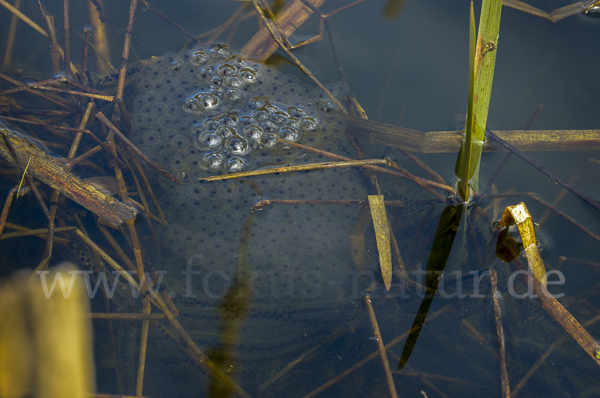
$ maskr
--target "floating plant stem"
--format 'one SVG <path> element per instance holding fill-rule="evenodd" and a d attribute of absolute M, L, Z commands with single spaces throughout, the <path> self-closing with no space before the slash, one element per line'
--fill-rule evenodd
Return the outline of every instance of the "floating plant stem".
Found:
<path fill-rule="evenodd" d="M 354 167 L 366 165 L 383 164 L 389 165 L 389 160 L 383 159 L 369 159 L 365 160 L 357 160 L 337 162 L 328 162 L 308 164 L 292 166 L 288 166 L 257 170 L 235 173 L 219 175 L 208 177 L 201 177 L 197 179 L 200 181 L 213 181 L 230 179 L 241 178 L 252 176 L 289 172 L 310 170 L 335 168 L 340 167 L 344 168 L 347 167 Z"/>
<path fill-rule="evenodd" d="M 493 79 L 502 4 L 501 0 L 484 0 L 482 6 L 478 36 L 475 42 L 475 22 L 472 2 L 471 4 L 469 62 L 469 89 L 468 108 L 462 146 L 456 164 L 455 173 L 460 179 L 458 186 L 459 195 L 467 202 L 469 198 L 469 184 L 477 193 L 478 189 L 478 172 L 483 146 Z"/>

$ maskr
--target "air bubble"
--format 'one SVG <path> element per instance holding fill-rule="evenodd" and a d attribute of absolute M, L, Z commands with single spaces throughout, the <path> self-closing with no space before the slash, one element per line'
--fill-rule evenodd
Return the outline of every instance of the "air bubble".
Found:
<path fill-rule="evenodd" d="M 220 44 L 215 44 L 211 47 L 210 52 L 210 57 L 214 59 L 219 59 L 223 60 L 229 58 L 232 54 L 231 52 L 226 45 Z"/>
<path fill-rule="evenodd" d="M 245 83 L 249 84 L 253 84 L 257 82 L 259 77 L 259 73 L 249 68 L 244 68 L 239 71 L 239 74 Z"/>
<path fill-rule="evenodd" d="M 203 111 L 214 110 L 219 108 L 219 101 L 218 97 L 213 94 L 209 93 L 199 93 L 194 96 L 198 109 Z"/>
<path fill-rule="evenodd" d="M 221 144 L 223 139 L 221 135 L 213 131 L 204 131 L 198 135 L 198 144 L 203 148 L 211 149 L 219 147 Z"/>
<path fill-rule="evenodd" d="M 237 157 L 233 157 L 229 159 L 228 160 L 226 166 L 228 172 L 229 172 L 233 173 L 242 171 L 246 166 L 248 161 L 243 158 Z"/>
<path fill-rule="evenodd" d="M 247 138 L 251 140 L 257 141 L 260 140 L 263 134 L 263 130 L 259 125 L 253 124 L 252 125 L 246 126 L 243 131 L 243 135 Z"/>
<path fill-rule="evenodd" d="M 264 134 L 261 140 L 262 145 L 266 147 L 274 147 L 277 143 L 278 139 L 277 134 L 276 134 L 272 132 Z"/>
<path fill-rule="evenodd" d="M 201 65 L 205 64 L 208 60 L 209 59 L 209 55 L 206 51 L 202 50 L 197 50 L 192 52 L 192 54 L 190 62 L 193 64 L 197 65 Z"/>
<path fill-rule="evenodd" d="M 213 67 L 209 66 L 205 66 L 207 67 L 202 68 L 197 76 L 198 78 L 202 80 L 206 80 L 212 77 L 214 73 L 214 71 Z"/>
<path fill-rule="evenodd" d="M 279 132 L 279 136 L 283 139 L 287 141 L 296 142 L 300 139 L 301 135 L 300 132 L 293 128 L 291 127 L 285 126 L 280 128 Z"/>
<path fill-rule="evenodd" d="M 280 111 L 275 111 L 271 116 L 271 121 L 276 124 L 283 124 L 289 117 L 289 116 L 286 112 L 279 110 Z"/>
<path fill-rule="evenodd" d="M 225 161 L 225 158 L 223 154 L 219 152 L 207 152 L 203 158 L 202 163 L 208 170 L 213 171 L 217 171 L 222 168 Z"/>
<path fill-rule="evenodd" d="M 304 131 L 316 131 L 319 125 L 319 121 L 316 117 L 308 116 L 301 119 L 301 126 Z"/>
<path fill-rule="evenodd" d="M 241 90 L 237 88 L 230 88 L 225 91 L 224 95 L 223 95 L 225 100 L 230 103 L 234 103 L 238 101 L 243 98 L 243 94 Z"/>
<path fill-rule="evenodd" d="M 233 136 L 234 135 L 236 135 L 236 130 L 233 128 L 229 126 L 220 126 L 217 130 L 217 134 L 221 136 L 223 140 Z"/>
<path fill-rule="evenodd" d="M 249 145 L 246 139 L 239 136 L 235 136 L 230 138 L 226 141 L 225 148 L 233 154 L 238 156 L 248 153 L 249 149 Z"/>
<path fill-rule="evenodd" d="M 244 84 L 243 80 L 237 75 L 233 75 L 225 78 L 224 82 L 224 86 L 228 87 L 239 88 L 243 86 Z"/>
<path fill-rule="evenodd" d="M 227 76 L 233 75 L 237 71 L 236 67 L 230 64 L 226 63 L 221 63 L 223 64 L 219 65 L 217 70 L 220 75 Z"/>

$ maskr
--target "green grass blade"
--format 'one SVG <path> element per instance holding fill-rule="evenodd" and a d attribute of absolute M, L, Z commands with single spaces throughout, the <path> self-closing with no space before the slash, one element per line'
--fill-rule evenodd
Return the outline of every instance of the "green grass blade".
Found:
<path fill-rule="evenodd" d="M 477 172 L 479 167 L 486 126 L 493 79 L 502 4 L 502 0 L 483 0 L 478 37 L 475 43 L 475 27 L 473 6 L 471 2 L 471 9 L 469 65 L 469 91 L 468 108 L 462 147 L 458 157 L 455 172 L 460 179 L 459 186 L 459 193 L 465 201 L 469 198 L 469 181 L 477 192 Z"/>

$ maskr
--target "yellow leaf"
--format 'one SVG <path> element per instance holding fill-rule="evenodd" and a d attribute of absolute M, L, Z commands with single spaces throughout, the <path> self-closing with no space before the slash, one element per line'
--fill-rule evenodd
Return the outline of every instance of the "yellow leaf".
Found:
<path fill-rule="evenodd" d="M 499 224 L 500 227 L 507 227 L 511 225 L 516 224 L 518 228 L 528 261 L 528 264 L 533 274 L 542 284 L 546 285 L 545 277 L 546 273 L 545 267 L 540 255 L 538 248 L 531 216 L 525 204 L 522 201 L 520 204 L 506 207 Z"/>
<path fill-rule="evenodd" d="M 376 238 L 382 276 L 386 288 L 389 292 L 391 286 L 392 272 L 390 237 L 389 225 L 385 208 L 383 195 L 369 195 L 368 198 L 375 231 Z"/>

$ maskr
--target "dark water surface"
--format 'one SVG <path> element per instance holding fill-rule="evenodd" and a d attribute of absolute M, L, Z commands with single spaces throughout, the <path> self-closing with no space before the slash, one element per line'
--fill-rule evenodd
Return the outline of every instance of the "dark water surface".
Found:
<path fill-rule="evenodd" d="M 142 239 L 146 256 L 157 270 L 168 272 L 165 281 L 182 313 L 179 319 L 202 350 L 227 364 L 224 369 L 251 395 L 302 397 L 377 350 L 362 297 L 372 278 L 378 283 L 371 293 L 385 344 L 409 330 L 421 301 L 414 289 L 386 298 L 376 271 L 377 254 L 371 231 L 366 234 L 367 270 L 360 278 L 354 273 L 348 238 L 359 208 L 287 208 L 272 206 L 256 214 L 247 226 L 251 205 L 260 198 L 255 189 L 237 185 L 232 195 L 226 183 L 202 184 L 206 192 L 195 209 L 182 209 L 173 187 L 152 177 L 171 227 L 157 229 L 161 245 L 158 251 L 148 234 Z M 514 389 L 550 345 L 568 336 L 520 390 L 518 397 L 596 397 L 599 367 L 560 327 L 535 300 L 511 297 L 510 270 L 508 263 L 480 263 L 492 231 L 483 221 L 475 230 L 478 250 L 471 239 L 462 249 L 462 227 L 446 270 L 444 290 L 434 300 L 429 316 L 450 305 L 424 327 L 404 375 L 393 376 L 399 396 L 501 397 L 496 332 L 487 276 L 480 284 L 480 298 L 474 290 L 476 271 L 495 266 L 500 276 L 509 379 Z M 424 131 L 453 131 L 464 122 L 455 117 L 466 112 L 469 1 L 407 1 L 398 20 L 383 19 L 384 2 L 371 0 L 331 17 L 330 22 L 349 87 L 372 120 L 395 124 L 402 114 L 401 126 Z M 577 14 L 556 24 L 504 7 L 488 126 L 492 130 L 522 129 L 540 104 L 545 106 L 532 127 L 536 130 L 597 129 L 600 105 L 599 48 L 600 20 Z M 151 397 L 218 395 L 205 371 L 197 369 L 168 335 L 175 336 L 166 323 L 151 329 L 144 395 Z M 403 199 L 406 209 L 388 211 L 410 275 L 424 268 L 442 205 L 435 205 L 430 221 L 424 221 L 433 197 L 411 183 L 380 176 L 380 185 L 388 199 Z M 117 356 L 113 357 L 107 324 L 96 321 L 99 392 L 133 394 L 140 323 L 113 321 Z M 265 198 L 316 198 L 318 180 L 352 190 L 352 195 L 330 188 L 323 199 L 357 199 L 374 193 L 364 173 L 331 171 L 318 175 L 265 177 L 258 185 Z M 536 232 L 547 247 L 541 254 L 549 267 L 556 268 L 561 256 L 600 262 L 600 243 L 553 214 Z M 568 262 L 558 266 L 566 281 L 550 292 L 566 294 L 561 302 L 582 323 L 597 315 L 600 303 L 597 296 L 598 276 L 592 267 Z M 187 40 L 151 12 L 139 4 L 133 34 L 131 60 L 138 61 L 183 49 Z M 590 152 L 533 152 L 528 154 L 564 180 L 579 176 L 574 186 L 592 199 L 600 198 L 598 175 L 600 153 Z M 220 26 L 240 5 L 239 1 L 160 1 L 152 3 L 194 35 Z M 551 203 L 562 188 L 514 155 L 496 181 L 498 191 L 532 192 Z M 387 396 L 380 360 L 376 358 L 324 391 L 318 396 Z M 269 275 L 261 286 L 262 297 L 231 301 L 219 270 L 234 279 L 236 266 L 243 257 L 245 224 L 251 233 L 248 266 Z M 19 45 L 13 59 L 29 78 L 49 78 L 47 44 L 21 24 Z M 327 39 L 294 52 L 324 85 L 340 80 Z M 129 5 L 121 1 L 105 1 L 113 64 L 118 65 Z M 599 213 L 569 193 L 556 207 L 593 231 L 600 234 Z M 417 155 L 450 182 L 453 178 L 456 154 Z M 304 275 L 320 267 L 330 284 L 319 285 L 316 292 L 311 280 L 294 279 L 295 288 L 284 285 L 287 265 Z M 506 153 L 483 154 L 480 183 L 484 188 Z M 196 253 L 201 276 L 194 280 L 194 298 L 187 296 L 185 279 L 180 273 Z M 255 16 L 239 26 L 229 46 L 240 49 L 257 29 Z M 535 222 L 546 209 L 527 196 L 505 199 L 499 208 L 525 201 Z M 72 29 L 80 30 L 87 25 L 84 2 L 72 2 Z M 303 353 L 307 357 L 264 391 L 258 387 Z M 314 16 L 291 38 L 298 42 L 318 32 L 318 19 Z M 335 152 L 356 156 L 340 136 L 323 141 Z M 140 303 L 119 297 L 116 311 L 140 312 Z M 405 341 L 401 341 L 390 350 L 390 367 L 395 371 Z M 312 84 L 293 66 L 278 63 L 278 71 L 298 76 L 302 84 Z M 27 2 L 22 10 L 40 24 L 38 4 Z M 530 2 L 546 11 L 568 4 L 563 1 Z M 189 245 L 175 234 L 173 224 L 185 227 L 193 241 Z M 425 175 L 398 152 L 393 153 L 401 164 L 418 175 Z M 73 32 L 73 60 L 80 58 L 82 39 Z M 309 247 L 311 237 L 328 246 L 326 256 Z M 321 9 L 327 13 L 349 2 L 327 0 Z M 366 147 L 370 157 L 382 157 L 385 147 Z M 323 160 L 295 153 L 294 163 Z M 60 21 L 58 3 L 46 6 Z M 600 327 L 593 325 L 586 328 L 595 339 Z M 4 10 L 0 14 L 3 27 L 9 19 Z M 17 206 L 14 214 L 23 217 L 24 209 Z M 279 228 L 298 228 L 294 235 Z M 472 325 L 481 335 L 477 337 L 466 325 Z M 517 294 L 526 288 L 515 282 Z M 278 186 L 288 189 L 278 197 Z M 215 241 L 228 250 L 215 249 Z M 216 279 L 205 279 L 211 270 Z M 457 288 L 468 298 L 456 296 Z M 135 143 L 144 141 L 133 133 Z"/>

